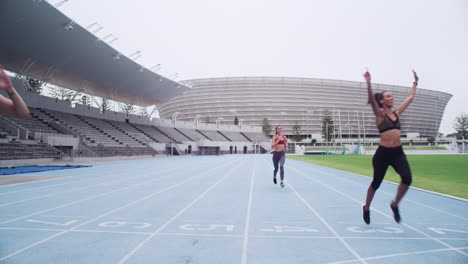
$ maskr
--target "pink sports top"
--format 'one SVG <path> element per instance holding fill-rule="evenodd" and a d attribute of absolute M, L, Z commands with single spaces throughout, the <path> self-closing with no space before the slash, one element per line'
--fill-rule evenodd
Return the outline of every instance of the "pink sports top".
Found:
<path fill-rule="evenodd" d="M 278 144 L 284 144 L 285 142 L 285 138 L 283 134 L 278 142 Z"/>

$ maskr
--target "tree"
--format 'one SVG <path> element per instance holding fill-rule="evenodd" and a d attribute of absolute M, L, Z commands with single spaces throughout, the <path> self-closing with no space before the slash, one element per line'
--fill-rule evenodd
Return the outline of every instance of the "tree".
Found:
<path fill-rule="evenodd" d="M 102 113 L 106 112 L 104 111 L 110 110 L 111 107 L 111 103 L 109 99 L 105 98 L 101 98 L 101 102 L 100 107 L 99 107 Z"/>
<path fill-rule="evenodd" d="M 82 94 L 81 93 L 77 91 L 73 91 L 65 88 L 56 86 L 52 86 L 51 88 L 50 86 L 50 94 L 52 98 L 55 98 L 64 101 L 74 102 L 75 101 L 81 101 L 78 99 L 79 100 L 75 99 Z"/>
<path fill-rule="evenodd" d="M 239 124 L 239 120 L 237 115 L 234 120 L 234 125 L 238 126 Z"/>
<path fill-rule="evenodd" d="M 432 137 L 428 137 L 427 140 L 428 141 L 431 146 L 432 144 L 435 140 L 435 138 L 431 136 Z"/>
<path fill-rule="evenodd" d="M 293 134 L 292 138 L 295 142 L 299 142 L 301 139 L 301 127 L 297 121 L 296 121 L 292 128 L 293 132 L 291 133 Z"/>
<path fill-rule="evenodd" d="M 127 119 L 129 115 L 134 114 L 136 110 L 134 105 L 132 104 L 120 104 L 120 108 L 122 112 L 126 114 L 127 117 Z"/>
<path fill-rule="evenodd" d="M 90 106 L 91 104 L 91 100 L 89 96 L 83 95 L 79 101 L 79 103 L 84 104 L 82 105 Z"/>
<path fill-rule="evenodd" d="M 140 109 L 139 113 L 141 116 L 148 117 L 149 115 L 149 114 L 146 108 L 144 107 L 140 107 L 139 111 Z"/>
<path fill-rule="evenodd" d="M 317 139 L 312 139 L 311 142 L 312 145 L 315 145 L 317 141 Z"/>
<path fill-rule="evenodd" d="M 334 123 L 331 112 L 327 110 L 324 111 L 322 118 L 322 134 L 325 140 L 326 141 L 330 141 L 332 137 L 334 130 Z"/>
<path fill-rule="evenodd" d="M 456 130 L 457 134 L 457 139 L 466 138 L 464 139 L 468 138 L 468 114 L 464 113 L 461 113 L 460 115 L 456 117 L 453 123 L 452 127 Z"/>
<path fill-rule="evenodd" d="M 268 118 L 264 118 L 262 122 L 262 129 L 263 133 L 267 136 L 271 136 L 272 130 L 272 125 L 271 127 L 270 122 Z"/>
<path fill-rule="evenodd" d="M 31 92 L 38 93 L 36 94 L 41 94 L 42 92 L 42 84 L 39 80 L 31 78 L 30 79 L 29 76 L 24 84 L 24 90 Z"/>

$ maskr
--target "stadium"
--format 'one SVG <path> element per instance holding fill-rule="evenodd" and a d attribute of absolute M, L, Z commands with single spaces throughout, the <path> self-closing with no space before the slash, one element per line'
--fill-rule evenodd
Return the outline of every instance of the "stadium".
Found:
<path fill-rule="evenodd" d="M 232 124 L 236 116 L 241 120 L 243 125 L 262 126 L 262 121 L 265 117 L 273 124 L 280 124 L 284 127 L 284 131 L 288 136 L 293 134 L 292 128 L 296 123 L 300 125 L 302 134 L 308 137 L 314 135 L 315 139 L 322 139 L 322 119 L 326 110 L 332 113 L 336 131 L 337 138 L 357 138 L 362 137 L 377 138 L 379 134 L 375 126 L 375 118 L 367 102 L 367 88 L 365 83 L 348 81 L 305 78 L 269 77 L 240 77 L 236 78 L 214 78 L 189 80 L 184 82 L 190 84 L 190 89 L 164 103 L 160 107 L 160 114 L 162 118 L 169 118 L 176 113 L 178 119 L 188 121 L 194 120 L 197 116 L 202 119 L 207 118 L 213 120 L 222 117 L 224 123 Z M 401 120 L 403 128 L 402 132 L 403 138 L 414 133 L 423 138 L 436 137 L 446 105 L 452 96 L 446 93 L 418 88 L 418 95 Z M 410 87 L 380 84 L 373 84 L 374 92 L 391 91 L 397 104 L 402 102 L 408 94 Z"/>
<path fill-rule="evenodd" d="M 377 144 L 379 137 L 367 100 L 364 83 L 340 80 L 281 77 L 237 77 L 193 79 L 177 81 L 137 62 L 138 52 L 126 56 L 112 46 L 115 36 L 102 34 L 100 24 L 81 25 L 58 9 L 68 1 L 0 0 L 0 63 L 4 69 L 0 73 L 0 101 L 18 105 L 18 97 L 25 101 L 30 116 L 17 116 L 0 105 L 0 263 L 107 263 L 222 264 L 401 263 L 468 263 L 468 229 L 467 157 L 463 141 L 452 140 L 438 146 L 427 142 L 427 137 L 437 136 L 443 114 L 452 94 L 420 88 L 415 100 L 402 117 L 402 140 L 413 174 L 414 182 L 400 205 L 401 219 L 393 205 L 394 194 L 401 192 L 400 171 L 389 170 L 372 204 L 371 222 L 366 221 L 363 203 L 373 176 L 373 155 L 378 146 L 360 146 L 365 152 L 355 152 L 350 146 L 362 140 Z M 267 118 L 272 125 L 281 124 L 286 135 L 293 136 L 295 124 L 301 127 L 302 141 L 271 144 L 271 137 L 263 132 L 262 121 Z M 105 99 L 127 106 L 154 107 L 160 117 L 104 108 Z M 84 93 L 83 100 L 53 98 L 39 93 L 47 85 L 65 88 L 73 94 Z M 384 84 L 373 84 L 376 91 L 393 91 L 396 102 L 403 100 L 411 88 Z M 334 127 L 332 140 L 324 141 L 322 120 L 327 111 L 332 116 Z M 347 150 L 333 151 L 320 145 L 337 142 Z M 315 148 L 314 155 L 304 155 L 304 145 Z M 318 139 L 319 146 L 311 146 L 310 139 Z M 275 155 L 281 152 L 283 158 L 275 163 Z M 9 79 L 13 86 L 2 87 Z M 281 168 L 276 182 L 278 163 Z M 411 146 L 413 140 L 422 146 Z"/>

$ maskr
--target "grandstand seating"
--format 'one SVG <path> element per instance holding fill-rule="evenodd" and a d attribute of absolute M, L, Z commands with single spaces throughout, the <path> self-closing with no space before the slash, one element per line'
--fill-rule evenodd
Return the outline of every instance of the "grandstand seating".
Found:
<path fill-rule="evenodd" d="M 61 134 L 75 134 L 80 137 L 82 145 L 92 151 L 97 156 L 105 157 L 112 156 L 153 155 L 157 153 L 153 148 L 149 147 L 149 143 L 178 143 L 203 140 L 227 142 L 270 141 L 260 133 L 247 133 L 192 129 L 145 125 L 88 116 L 41 108 L 30 107 L 31 118 L 22 119 L 6 116 L 2 116 L 11 122 L 24 128 L 31 132 L 39 132 Z M 9 141 L 17 135 L 9 135 L 8 131 L 0 127 L 0 137 L 2 141 L 0 148 L 0 159 L 23 159 L 46 158 L 58 158 L 64 155 L 59 149 L 44 143 L 31 144 L 31 141 L 23 142 L 17 140 Z"/>
<path fill-rule="evenodd" d="M 155 141 L 155 142 L 166 143 L 174 142 L 175 140 L 170 138 L 154 127 L 145 125 L 133 124 L 131 124 L 131 126 L 138 130 L 143 134 L 148 137 L 149 137 Z"/>
<path fill-rule="evenodd" d="M 31 117 L 31 118 L 24 119 L 8 116 L 3 116 L 3 117 L 16 124 L 32 132 L 54 133 L 61 133 L 47 123 L 52 120 L 48 119 L 42 119 L 37 115 L 38 111 L 37 109 L 32 108 L 30 109 Z"/>
<path fill-rule="evenodd" d="M 249 142 L 250 140 L 243 136 L 241 133 L 237 132 L 232 132 L 223 131 L 219 132 L 221 133 L 232 141 L 237 142 Z"/>
<path fill-rule="evenodd" d="M 221 134 L 217 131 L 201 130 L 197 130 L 198 132 L 203 134 L 206 137 L 213 141 L 230 141 L 230 140 Z"/>
<path fill-rule="evenodd" d="M 210 139 L 208 138 L 196 130 L 186 129 L 180 128 L 176 128 L 174 129 L 178 131 L 193 141 L 205 140 L 209 139 L 208 140 Z"/>
<path fill-rule="evenodd" d="M 242 134 L 249 139 L 251 140 L 249 141 L 262 142 L 266 142 L 271 141 L 271 139 L 267 137 L 262 133 L 253 133 L 244 132 L 240 133 Z"/>
<path fill-rule="evenodd" d="M 7 143 L 0 143 L 0 159 L 4 160 L 21 159 L 28 159 L 51 158 L 59 158 L 63 155 L 60 151 L 53 147 L 44 143 L 39 143 L 35 144 L 16 142 L 9 142 Z"/>
<path fill-rule="evenodd" d="M 174 128 L 164 127 L 156 126 L 158 127 L 154 127 L 162 133 L 178 142 L 189 141 L 193 141 L 192 139 L 181 133 L 176 129 Z"/>

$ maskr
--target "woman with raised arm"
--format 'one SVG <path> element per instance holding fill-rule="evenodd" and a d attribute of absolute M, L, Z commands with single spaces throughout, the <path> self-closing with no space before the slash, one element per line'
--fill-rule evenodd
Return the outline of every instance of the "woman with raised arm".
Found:
<path fill-rule="evenodd" d="M 28 108 L 20 96 L 16 91 L 13 86 L 10 79 L 6 73 L 4 72 L 2 67 L 0 65 L 0 89 L 4 90 L 9 94 L 10 99 L 6 98 L 0 94 L 0 114 L 10 115 L 16 117 L 25 118 L 30 117 L 30 114 Z"/>
<path fill-rule="evenodd" d="M 366 202 L 363 208 L 363 218 L 366 224 L 370 224 L 370 206 L 376 191 L 380 186 L 387 170 L 389 166 L 392 166 L 401 178 L 395 199 L 389 204 L 393 212 L 395 220 L 398 224 L 401 220 L 399 212 L 398 204 L 407 191 L 412 181 L 412 174 L 406 156 L 403 151 L 400 138 L 401 132 L 400 116 L 414 99 L 419 78 L 413 70 L 414 80 L 413 85 L 407 98 L 393 111 L 394 99 L 392 93 L 387 91 L 379 93 L 373 93 L 371 85 L 371 77 L 369 72 L 364 73 L 364 77 L 367 83 L 369 103 L 371 106 L 376 118 L 376 125 L 380 133 L 380 144 L 374 155 L 372 160 L 374 171 L 373 180 L 368 189 L 367 193 Z"/>
<path fill-rule="evenodd" d="M 271 145 L 273 149 L 274 147 L 273 157 L 274 171 L 273 176 L 273 180 L 274 184 L 278 184 L 277 183 L 276 175 L 278 171 L 278 164 L 280 168 L 280 184 L 282 189 L 284 186 L 284 172 L 285 154 L 288 149 L 286 136 L 282 134 L 282 128 L 279 124 L 275 128 L 275 134 L 272 139 L 272 143 Z"/>

